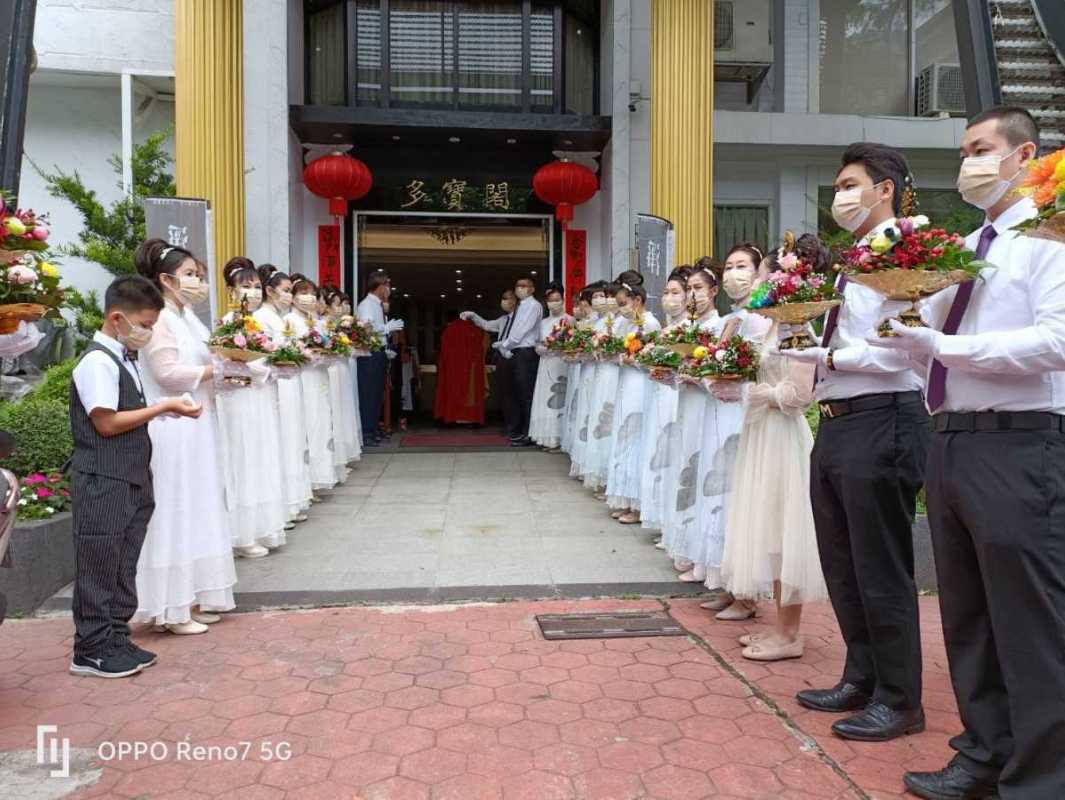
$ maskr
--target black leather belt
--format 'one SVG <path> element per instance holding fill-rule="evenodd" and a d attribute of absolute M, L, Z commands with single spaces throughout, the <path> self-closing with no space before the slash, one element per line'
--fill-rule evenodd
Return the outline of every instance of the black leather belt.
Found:
<path fill-rule="evenodd" d="M 847 399 L 822 401 L 818 403 L 821 419 L 833 419 L 853 413 L 879 409 L 899 405 L 908 402 L 921 402 L 921 396 L 918 391 L 865 395 Z"/>
<path fill-rule="evenodd" d="M 1065 432 L 1065 416 L 1048 412 L 992 412 L 954 413 L 946 412 L 935 415 L 932 419 L 932 431 L 938 433 L 963 432 L 1028 431 L 1042 431 Z"/>

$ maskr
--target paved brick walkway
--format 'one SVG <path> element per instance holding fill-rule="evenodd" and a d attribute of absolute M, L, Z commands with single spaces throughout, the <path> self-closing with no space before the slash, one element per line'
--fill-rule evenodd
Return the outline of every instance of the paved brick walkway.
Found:
<path fill-rule="evenodd" d="M 33 762 L 36 724 L 55 724 L 74 749 L 71 785 L 84 784 L 71 796 L 119 798 L 364 798 L 368 800 L 445 800 L 587 798 L 626 800 L 630 798 L 894 798 L 902 791 L 903 768 L 940 765 L 948 756 L 946 739 L 958 726 L 946 676 L 935 602 L 924 601 L 928 733 L 888 745 L 850 745 L 827 734 L 832 717 L 804 712 L 791 700 L 795 689 L 835 682 L 843 658 L 839 637 L 827 608 L 813 608 L 806 623 L 807 655 L 803 660 L 763 666 L 740 662 L 734 636 L 762 626 L 716 623 L 691 600 L 673 601 L 673 612 L 698 637 L 544 642 L 535 628 L 534 613 L 659 607 L 655 601 L 592 600 L 410 608 L 352 608 L 232 615 L 205 636 L 184 638 L 144 633 L 139 640 L 160 653 L 160 664 L 125 682 L 69 677 L 70 622 L 64 619 L 9 622 L 0 627 L 0 785 L 16 786 L 19 798 L 58 797 L 65 790 Z M 100 742 L 163 742 L 169 757 L 159 763 L 147 757 L 100 761 Z M 236 760 L 193 761 L 176 757 L 180 742 L 195 746 L 236 746 Z M 268 761 L 278 745 L 291 748 L 291 760 Z"/>

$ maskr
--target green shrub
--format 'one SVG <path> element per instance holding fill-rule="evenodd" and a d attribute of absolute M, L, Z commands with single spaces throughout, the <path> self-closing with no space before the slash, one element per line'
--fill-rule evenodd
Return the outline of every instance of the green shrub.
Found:
<path fill-rule="evenodd" d="M 0 464 L 20 477 L 33 473 L 58 470 L 68 459 L 73 449 L 73 443 L 70 429 L 67 400 L 35 399 L 25 399 L 17 403 L 7 404 L 0 408 L 0 428 L 10 433 L 15 438 L 16 446 L 14 454 Z"/>
<path fill-rule="evenodd" d="M 23 401 L 36 401 L 40 400 L 68 402 L 73 369 L 78 363 L 78 359 L 70 359 L 46 369 L 44 381 L 35 388 Z"/>

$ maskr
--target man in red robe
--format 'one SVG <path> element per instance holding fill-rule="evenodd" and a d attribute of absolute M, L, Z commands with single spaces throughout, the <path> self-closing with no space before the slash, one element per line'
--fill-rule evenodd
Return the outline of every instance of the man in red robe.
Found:
<path fill-rule="evenodd" d="M 472 322 L 460 319 L 453 319 L 442 332 L 437 360 L 437 380 L 434 407 L 434 417 L 448 423 L 472 423 L 483 424 L 485 420 L 485 385 L 484 336 L 480 328 Z"/>

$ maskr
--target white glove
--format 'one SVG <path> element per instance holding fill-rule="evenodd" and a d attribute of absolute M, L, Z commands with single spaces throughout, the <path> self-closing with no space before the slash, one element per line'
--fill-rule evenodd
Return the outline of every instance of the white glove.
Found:
<path fill-rule="evenodd" d="M 271 368 L 263 357 L 247 364 L 249 375 L 254 385 L 260 386 L 266 383 L 270 376 L 271 372 Z"/>
<path fill-rule="evenodd" d="M 512 352 L 508 349 L 500 347 L 499 352 L 504 358 L 509 360 L 513 356 Z"/>
<path fill-rule="evenodd" d="M 776 354 L 804 363 L 811 363 L 819 365 L 823 365 L 829 348 L 817 347 L 811 347 L 806 349 L 798 350 L 792 349 L 783 351 L 775 350 Z"/>
<path fill-rule="evenodd" d="M 891 329 L 896 335 L 891 337 L 883 337 L 875 335 L 866 339 L 870 346 L 901 351 L 920 358 L 925 357 L 934 357 L 938 351 L 943 333 L 928 327 L 913 328 L 902 324 L 893 318 L 889 323 Z"/>
<path fill-rule="evenodd" d="M 740 402 L 743 398 L 745 384 L 737 381 L 716 381 L 707 379 L 704 384 L 713 397 L 722 402 Z"/>
<path fill-rule="evenodd" d="M 389 360 L 393 360 L 397 355 L 396 351 L 390 349 L 386 349 L 385 352 L 386 356 Z"/>
<path fill-rule="evenodd" d="M 501 348 L 502 342 L 498 341 L 492 343 L 491 347 L 495 350 L 501 350 Z"/>
<path fill-rule="evenodd" d="M 405 326 L 404 320 L 400 319 L 389 320 L 385 325 L 385 333 L 389 334 L 403 330 Z"/>
<path fill-rule="evenodd" d="M 548 352 L 547 346 L 541 345 L 536 345 L 535 348 L 536 353 L 540 356 L 545 356 Z"/>
<path fill-rule="evenodd" d="M 0 357 L 9 358 L 14 358 L 34 349 L 44 337 L 35 324 L 20 321 L 17 329 L 14 333 L 0 336 Z"/>
<path fill-rule="evenodd" d="M 468 311 L 464 311 L 459 314 L 459 317 L 461 320 L 468 321 L 472 320 L 475 316 L 474 312 Z"/>

